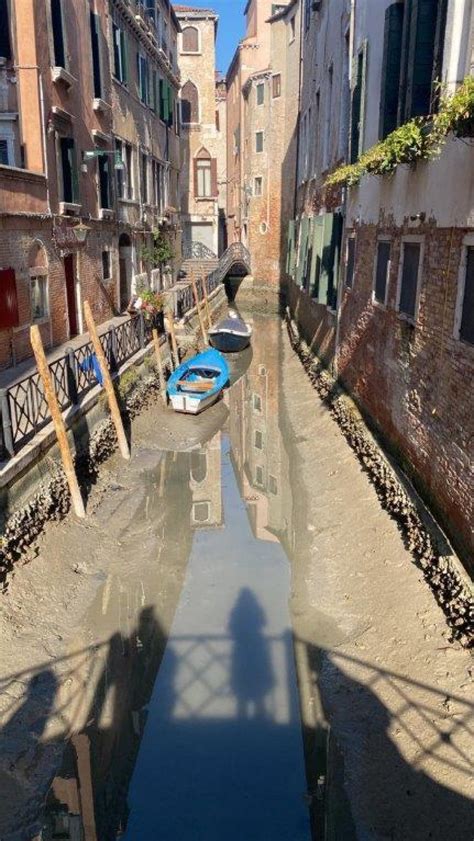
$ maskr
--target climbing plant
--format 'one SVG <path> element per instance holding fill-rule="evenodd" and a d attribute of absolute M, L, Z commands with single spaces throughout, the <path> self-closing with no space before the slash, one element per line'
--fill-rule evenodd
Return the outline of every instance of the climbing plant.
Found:
<path fill-rule="evenodd" d="M 438 112 L 434 115 L 424 118 L 413 119 L 394 130 L 386 138 L 363 153 L 355 163 L 337 168 L 326 180 L 326 186 L 340 185 L 355 186 L 365 174 L 384 175 L 391 173 L 401 164 L 411 164 L 420 160 L 432 158 L 438 154 L 450 133 L 454 133 L 458 137 L 474 137 L 474 77 L 469 75 L 453 95 L 441 94 Z"/>
<path fill-rule="evenodd" d="M 156 230 L 152 232 L 153 240 L 152 247 L 144 246 L 141 251 L 142 258 L 148 263 L 154 266 L 163 266 L 174 258 L 174 252 L 168 237 L 163 231 Z"/>

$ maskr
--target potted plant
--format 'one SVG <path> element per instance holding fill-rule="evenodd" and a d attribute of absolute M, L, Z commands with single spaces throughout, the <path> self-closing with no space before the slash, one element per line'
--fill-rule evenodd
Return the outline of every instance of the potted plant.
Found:
<path fill-rule="evenodd" d="M 142 302 L 141 309 L 146 319 L 160 332 L 164 332 L 164 308 L 165 300 L 163 295 L 147 288 L 140 288 L 137 292 Z"/>

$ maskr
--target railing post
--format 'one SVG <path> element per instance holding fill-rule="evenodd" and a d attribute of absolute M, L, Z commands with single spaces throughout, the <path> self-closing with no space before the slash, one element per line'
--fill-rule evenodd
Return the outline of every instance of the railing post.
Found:
<path fill-rule="evenodd" d="M 68 395 L 71 402 L 75 406 L 78 402 L 78 389 L 76 377 L 76 369 L 74 349 L 71 346 L 66 349 L 66 368 L 67 390 Z"/>
<path fill-rule="evenodd" d="M 145 345 L 145 332 L 144 315 L 141 310 L 139 313 L 139 340 L 140 348 L 144 349 Z"/>
<path fill-rule="evenodd" d="M 118 345 L 117 340 L 116 329 L 115 325 L 112 325 L 110 330 L 111 340 L 111 370 L 116 371 L 118 370 Z"/>
<path fill-rule="evenodd" d="M 0 390 L 0 400 L 2 419 L 2 425 L 4 446 L 8 455 L 12 458 L 15 454 L 15 450 L 14 446 L 11 416 L 8 395 L 8 389 L 4 388 Z"/>

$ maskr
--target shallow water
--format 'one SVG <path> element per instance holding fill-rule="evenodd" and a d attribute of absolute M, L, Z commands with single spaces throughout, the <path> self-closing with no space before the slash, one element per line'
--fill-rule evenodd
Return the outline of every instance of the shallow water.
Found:
<path fill-rule="evenodd" d="M 35 667 L 22 704 L 3 732 L 9 742 L 23 741 L 28 760 L 28 790 L 12 793 L 25 817 L 25 829 L 11 838 L 48 840 L 57 837 L 103 841 L 124 837 L 128 841 L 269 841 L 310 841 L 301 723 L 289 611 L 290 565 L 278 537 L 291 541 L 292 494 L 289 482 L 289 460 L 280 428 L 280 374 L 281 324 L 278 319 L 257 319 L 252 351 L 231 358 L 231 386 L 222 405 L 209 410 L 200 419 L 164 416 L 166 446 L 162 449 L 152 410 L 135 424 L 132 462 L 126 467 L 116 460 L 111 471 L 116 478 L 93 511 L 95 533 L 76 532 L 85 546 L 75 546 L 74 530 L 65 524 L 58 553 L 97 553 L 97 563 L 87 570 L 99 581 L 93 598 L 61 657 L 46 668 Z M 26 827 L 42 823 L 42 831 L 28 834 Z M 189 453 L 185 438 L 185 422 L 189 420 Z M 47 792 L 44 809 L 33 810 Z"/>

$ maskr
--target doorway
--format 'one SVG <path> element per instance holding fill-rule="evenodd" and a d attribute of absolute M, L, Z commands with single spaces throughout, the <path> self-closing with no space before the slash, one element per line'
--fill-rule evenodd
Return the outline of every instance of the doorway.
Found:
<path fill-rule="evenodd" d="M 66 287 L 66 291 L 69 331 L 69 338 L 77 336 L 79 331 L 78 326 L 77 301 L 76 296 L 76 283 L 75 256 L 69 253 L 64 259 L 64 267 Z"/>
<path fill-rule="evenodd" d="M 131 268 L 132 246 L 130 238 L 127 234 L 121 234 L 119 240 L 119 279 L 120 287 L 119 291 L 120 303 L 120 311 L 122 312 L 127 309 L 131 295 Z"/>

